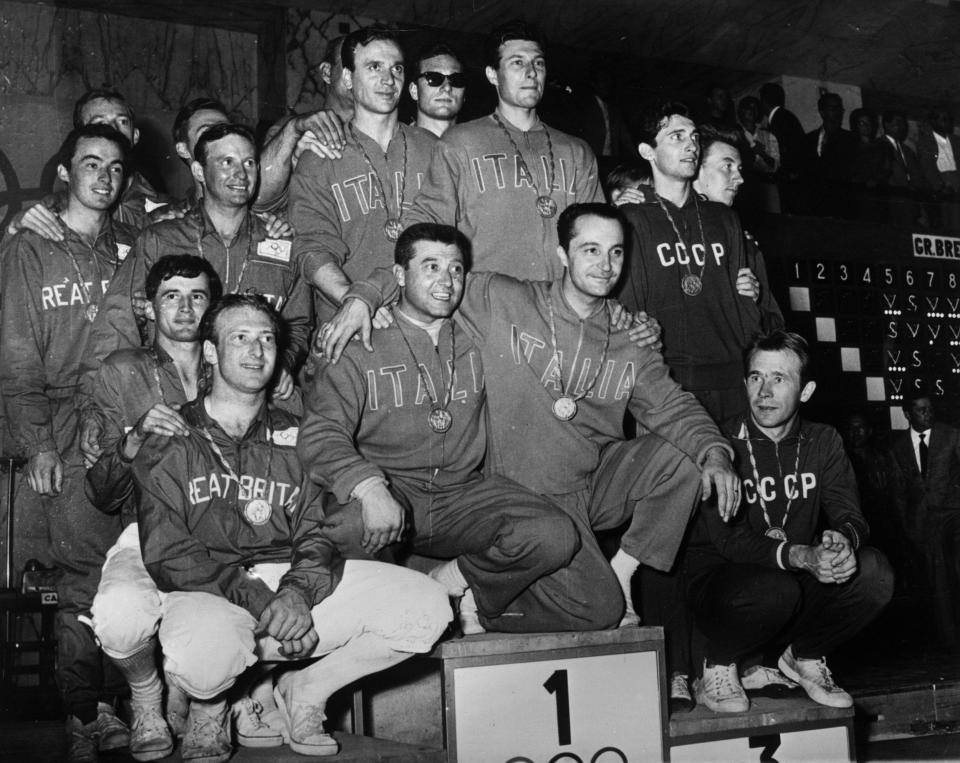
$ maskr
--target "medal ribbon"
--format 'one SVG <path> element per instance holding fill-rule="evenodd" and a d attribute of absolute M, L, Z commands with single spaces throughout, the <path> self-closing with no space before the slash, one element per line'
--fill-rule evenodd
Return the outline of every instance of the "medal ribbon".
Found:
<path fill-rule="evenodd" d="M 455 357 L 454 324 L 450 321 L 451 336 L 450 345 L 450 374 L 446 386 L 443 404 L 439 404 L 439 396 L 435 399 L 431 393 L 431 386 L 424 372 L 423 365 L 419 362 L 398 320 L 397 327 L 404 343 L 414 361 L 417 370 L 431 403 L 431 409 L 438 407 L 446 411 L 450 403 L 455 372 Z M 438 350 L 438 356 L 440 368 L 441 386 L 443 382 L 443 362 Z"/>
<path fill-rule="evenodd" d="M 519 147 L 497 113 L 493 112 L 492 117 L 506 135 L 518 158 L 520 165 L 523 170 L 531 179 L 538 198 L 545 194 L 541 194 L 537 180 L 537 175 L 531 172 Z M 550 170 L 548 180 L 548 191 L 546 196 L 552 196 L 556 179 L 555 160 L 550 134 L 546 124 L 541 122 L 547 142 L 550 165 Z"/>
<path fill-rule="evenodd" d="M 557 367 L 562 397 L 567 397 L 566 386 L 563 377 L 561 358 L 559 353 L 555 322 L 555 316 L 551 297 L 548 290 L 544 295 L 548 309 L 549 317 L 550 336 L 553 354 L 553 360 Z M 605 362 L 608 351 L 611 333 L 610 326 L 610 318 L 606 302 L 604 302 L 604 314 L 606 318 L 605 326 L 606 330 L 604 343 L 601 356 L 591 380 L 583 390 L 571 399 L 574 404 L 584 398 L 592 389 L 597 381 Z M 577 346 L 574 357 L 571 363 L 571 374 L 581 353 L 585 331 L 585 320 L 580 320 L 580 327 Z M 571 375 L 571 384 L 573 380 Z"/>
<path fill-rule="evenodd" d="M 678 242 L 686 248 L 688 252 L 688 261 L 685 265 L 688 277 L 694 275 L 690 266 L 690 260 L 693 256 L 693 249 L 687 245 L 686 241 L 682 237 L 674 220 L 662 198 L 657 194 L 655 194 L 657 202 L 665 214 L 672 227 Z M 691 191 L 694 199 L 702 247 L 703 251 L 704 263 L 696 277 L 702 284 L 702 279 L 705 271 L 707 254 L 704 231 L 702 223 L 702 218 L 697 194 Z"/>
<path fill-rule="evenodd" d="M 764 519 L 769 529 L 773 529 L 766 503 L 762 496 L 760 488 L 760 476 L 748 429 L 746 443 L 752 470 L 757 498 L 763 512 Z M 794 494 L 798 493 L 800 488 L 798 483 L 799 475 L 799 466 L 801 443 L 801 438 L 798 431 L 797 440 L 797 449 L 794 467 Z M 789 495 L 781 523 L 778 527 L 785 532 L 785 528 L 793 499 L 793 495 Z M 785 492 L 786 487 L 778 455 L 777 461 L 781 479 Z"/>
<path fill-rule="evenodd" d="M 389 198 L 386 194 L 384 184 L 365 149 L 356 134 L 352 122 L 347 126 L 351 136 L 356 143 L 378 185 L 388 218 L 390 217 L 388 205 Z M 402 127 L 398 126 L 398 133 L 402 139 L 403 159 L 401 178 L 401 186 L 397 206 L 397 222 L 402 218 L 407 178 L 407 169 L 408 151 L 407 140 Z"/>

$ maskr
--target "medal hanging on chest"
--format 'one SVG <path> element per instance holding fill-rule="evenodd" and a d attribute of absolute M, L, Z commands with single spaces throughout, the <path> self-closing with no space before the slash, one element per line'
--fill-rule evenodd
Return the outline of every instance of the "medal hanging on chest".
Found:
<path fill-rule="evenodd" d="M 522 172 L 529 177 L 536 195 L 535 207 L 538 213 L 542 218 L 552 218 L 558 212 L 558 205 L 551 197 L 556 178 L 555 165 L 555 160 L 550 133 L 546 125 L 542 124 L 547 143 L 550 166 L 549 176 L 547 177 L 548 187 L 548 193 L 544 194 L 540 192 L 537 176 L 531 172 L 518 145 L 498 114 L 494 111 L 493 118 L 506 136 L 515 152 L 516 159 Z"/>
<path fill-rule="evenodd" d="M 760 505 L 767 528 L 764 532 L 765 537 L 781 541 L 787 541 L 788 537 L 785 530 L 793 500 L 799 489 L 799 466 L 801 442 L 800 432 L 797 433 L 797 448 L 792 479 L 793 493 L 787 496 L 787 503 L 780 525 L 773 525 L 771 521 L 768 508 L 760 488 L 761 478 L 748 430 L 746 442 L 757 498 Z M 782 470 L 779 466 L 779 455 L 777 457 L 780 482 L 785 492 L 787 489 L 787 481 L 783 475 Z M 779 449 L 779 444 L 775 444 L 775 448 Z"/>
<path fill-rule="evenodd" d="M 431 430 L 438 434 L 444 434 L 452 427 L 453 417 L 449 410 L 455 374 L 455 327 L 452 321 L 448 321 L 450 332 L 450 346 L 449 377 L 447 381 L 442 401 L 439 396 L 433 397 L 432 386 L 424 371 L 424 367 L 417 358 L 398 320 L 397 327 L 402 339 L 417 369 L 422 384 L 430 400 L 431 408 L 427 418 L 427 422 Z M 443 383 L 443 361 L 439 354 L 439 339 L 438 337 L 437 354 L 439 365 L 441 384 Z"/>
<path fill-rule="evenodd" d="M 99 311 L 99 304 L 93 301 L 92 294 L 86 283 L 78 261 L 69 245 L 65 239 L 64 247 L 73 267 L 78 286 L 83 296 L 86 306 L 83 312 L 84 319 L 91 324 L 95 321 Z M 103 281 L 101 268 L 95 250 L 91 246 L 91 256 L 93 264 L 96 270 L 95 279 L 101 300 L 103 297 Z"/>
<path fill-rule="evenodd" d="M 584 399 L 597 382 L 599 376 L 607 355 L 611 333 L 609 316 L 605 307 L 603 313 L 606 331 L 604 344 L 601 356 L 590 382 L 578 393 L 572 395 L 568 392 L 563 372 L 557 337 L 555 316 L 551 297 L 548 290 L 545 295 L 548 312 L 551 343 L 553 352 L 552 363 L 557 370 L 561 394 L 552 404 L 552 413 L 558 420 L 566 422 L 574 419 L 579 410 L 578 401 Z M 578 342 L 572 366 L 580 356 L 582 349 L 586 324 L 584 320 L 580 320 Z M 571 382 L 574 370 L 571 366 Z"/>
<path fill-rule="evenodd" d="M 384 224 L 383 229 L 384 236 L 388 241 L 396 242 L 403 230 L 402 220 L 403 206 L 405 195 L 407 172 L 408 149 L 406 136 L 402 127 L 398 127 L 398 133 L 402 142 L 402 164 L 401 181 L 397 203 L 397 212 L 396 217 L 389 216 L 389 201 L 383 182 L 372 161 L 356 134 L 351 123 L 349 127 L 351 136 L 359 149 L 378 187 L 388 218 Z M 389 173 L 389 164 L 387 166 Z"/>
<path fill-rule="evenodd" d="M 656 198 L 658 203 L 671 225 L 678 243 L 686 250 L 687 259 L 684 265 L 686 273 L 681 275 L 680 286 L 682 293 L 689 297 L 697 297 L 703 290 L 703 279 L 706 267 L 706 245 L 701 213 L 697 194 L 692 192 L 697 215 L 700 236 L 701 250 L 704 260 L 699 273 L 693 273 L 689 262 L 695 258 L 695 251 L 693 247 L 688 245 L 681 236 L 677 225 L 662 198 L 658 194 Z M 679 265 L 679 256 L 677 260 Z"/>

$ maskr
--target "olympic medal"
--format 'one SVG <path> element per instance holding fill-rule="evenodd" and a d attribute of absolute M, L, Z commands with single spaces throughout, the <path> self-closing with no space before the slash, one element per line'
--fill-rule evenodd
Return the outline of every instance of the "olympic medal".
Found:
<path fill-rule="evenodd" d="M 537 197 L 536 204 L 537 210 L 541 217 L 548 218 L 553 217 L 557 212 L 558 207 L 555 201 L 549 196 L 542 195 Z"/>
<path fill-rule="evenodd" d="M 396 218 L 389 218 L 384 225 L 384 234 L 387 239 L 393 242 L 397 241 L 403 229 L 400 220 Z"/>
<path fill-rule="evenodd" d="M 766 537 L 772 538 L 781 541 L 786 541 L 787 537 L 785 532 L 782 528 L 778 527 L 771 527 L 764 533 Z"/>
<path fill-rule="evenodd" d="M 562 421 L 569 421 L 576 415 L 578 408 L 576 401 L 571 398 L 566 396 L 562 396 L 555 401 L 552 407 L 553 413 L 555 417 Z"/>
<path fill-rule="evenodd" d="M 449 430 L 452 425 L 452 416 L 448 410 L 439 406 L 433 407 L 428 417 L 428 423 L 432 430 L 437 433 L 443 433 Z"/>
<path fill-rule="evenodd" d="M 269 502 L 263 499 L 253 499 L 247 503 L 244 509 L 244 516 L 252 525 L 261 525 L 266 524 L 269 520 L 272 512 L 272 508 Z"/>
<path fill-rule="evenodd" d="M 688 274 L 682 278 L 681 284 L 681 288 L 684 294 L 688 296 L 697 296 L 702 290 L 702 280 L 698 275 L 692 274 Z"/>

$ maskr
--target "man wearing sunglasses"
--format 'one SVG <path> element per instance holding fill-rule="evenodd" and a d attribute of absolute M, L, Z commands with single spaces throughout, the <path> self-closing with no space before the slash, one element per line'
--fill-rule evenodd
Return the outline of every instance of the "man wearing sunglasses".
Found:
<path fill-rule="evenodd" d="M 443 43 L 434 43 L 423 49 L 418 57 L 416 67 L 416 78 L 409 83 L 408 90 L 417 107 L 416 125 L 440 137 L 457 121 L 457 117 L 464 103 L 466 79 L 461 62 L 451 48 Z"/>

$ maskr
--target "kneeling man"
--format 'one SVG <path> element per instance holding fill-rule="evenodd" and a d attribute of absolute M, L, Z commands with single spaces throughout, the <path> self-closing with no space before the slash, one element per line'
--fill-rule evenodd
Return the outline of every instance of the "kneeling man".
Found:
<path fill-rule="evenodd" d="M 185 760 L 226 761 L 232 752 L 227 723 L 227 693 L 241 673 L 256 662 L 325 657 L 300 669 L 284 673 L 275 690 L 293 751 L 309 755 L 335 755 L 338 743 L 323 728 L 325 702 L 333 692 L 357 679 L 430 649 L 451 618 L 444 589 L 420 573 L 376 562 L 339 559 L 319 531 L 324 518 L 319 504 L 300 501 L 301 470 L 296 454 L 297 420 L 266 402 L 266 392 L 277 369 L 278 316 L 261 296 L 229 294 L 204 314 L 199 331 L 204 359 L 212 370 L 209 392 L 180 409 L 190 434 L 171 437 L 149 437 L 137 456 L 132 469 L 141 497 L 138 515 L 144 564 L 164 594 L 159 634 L 168 678 L 192 698 L 181 755 Z"/>
<path fill-rule="evenodd" d="M 697 701 L 718 712 L 742 712 L 750 705 L 739 679 L 737 660 L 772 644 L 784 648 L 777 665 L 784 675 L 801 685 L 813 701 L 835 707 L 851 707 L 852 697 L 834 683 L 824 656 L 856 634 L 880 612 L 892 596 L 893 573 L 884 555 L 866 544 L 869 530 L 860 508 L 854 474 L 837 432 L 829 426 L 801 420 L 798 407 L 814 393 L 815 382 L 810 379 L 807 342 L 797 334 L 778 331 L 755 340 L 747 350 L 745 372 L 750 414 L 732 423 L 728 431 L 736 453 L 736 465 L 744 486 L 745 510 L 727 525 L 708 512 L 702 512 L 692 534 L 684 565 L 686 594 L 698 626 L 707 638 L 705 670 L 695 685 Z M 775 674 L 771 668 L 759 668 L 765 675 Z"/>

